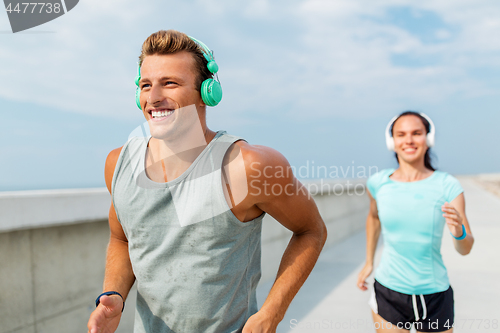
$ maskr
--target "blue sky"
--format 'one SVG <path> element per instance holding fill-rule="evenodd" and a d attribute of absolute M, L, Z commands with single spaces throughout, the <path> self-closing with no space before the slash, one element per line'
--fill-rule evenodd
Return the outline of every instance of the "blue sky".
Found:
<path fill-rule="evenodd" d="M 251 143 L 269 146 L 281 151 L 295 167 L 310 165 L 344 168 L 395 167 L 393 155 L 385 149 L 383 132 L 389 119 L 403 110 L 416 110 L 426 112 L 436 123 L 437 143 L 434 150 L 437 168 L 455 174 L 500 172 L 499 135 L 500 111 L 500 2 L 492 0 L 395 1 L 325 0 L 251 1 L 180 1 L 86 0 L 60 18 L 22 33 L 11 34 L 6 12 L 0 11 L 0 157 L 0 190 L 15 190 L 104 186 L 103 171 L 105 157 L 109 151 L 123 144 L 132 130 L 144 121 L 134 102 L 136 64 L 142 42 L 148 35 L 160 29 L 177 29 L 202 40 L 214 51 L 225 96 L 219 106 L 208 109 L 208 125 L 213 130 L 223 129 L 245 138 Z"/>

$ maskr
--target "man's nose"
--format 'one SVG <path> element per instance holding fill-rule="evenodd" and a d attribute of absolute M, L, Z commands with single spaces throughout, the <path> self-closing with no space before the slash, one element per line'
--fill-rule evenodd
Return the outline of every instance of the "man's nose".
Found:
<path fill-rule="evenodd" d="M 153 85 L 151 88 L 150 93 L 148 97 L 147 103 L 151 105 L 154 105 L 160 102 L 164 99 L 164 96 L 162 94 L 161 87 L 157 85 Z"/>

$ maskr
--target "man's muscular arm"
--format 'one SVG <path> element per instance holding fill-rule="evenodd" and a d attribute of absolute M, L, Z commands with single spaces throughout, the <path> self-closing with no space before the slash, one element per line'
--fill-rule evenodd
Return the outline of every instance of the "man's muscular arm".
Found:
<path fill-rule="evenodd" d="M 287 160 L 278 152 L 270 148 L 259 146 L 252 146 L 243 142 L 239 143 L 244 162 L 250 192 L 240 205 L 268 213 L 284 226 L 294 233 L 283 255 L 275 281 L 261 309 L 248 320 L 242 333 L 275 332 L 277 326 L 283 318 L 288 307 L 294 297 L 307 278 L 314 266 L 326 240 L 326 228 L 315 203 L 306 189 L 295 177 Z"/>
<path fill-rule="evenodd" d="M 125 300 L 135 280 L 130 261 L 128 250 L 128 242 L 116 214 L 113 204 L 111 204 L 109 215 L 110 238 L 107 251 L 105 275 L 103 287 L 103 291 L 118 291 Z M 120 321 L 123 304 L 121 297 L 113 294 L 112 296 L 102 296 L 99 305 L 91 315 L 88 324 L 89 333 L 114 333 Z M 111 194 L 111 185 L 114 171 L 121 147 L 112 151 L 107 158 L 105 168 L 105 179 L 108 190 Z"/>

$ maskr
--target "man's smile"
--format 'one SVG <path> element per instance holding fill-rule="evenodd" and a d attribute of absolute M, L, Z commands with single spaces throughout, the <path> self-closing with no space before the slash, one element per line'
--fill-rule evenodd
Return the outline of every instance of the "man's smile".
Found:
<path fill-rule="evenodd" d="M 153 110 L 149 110 L 148 112 L 152 121 L 160 121 L 170 117 L 175 111 L 174 109 L 157 109 Z"/>

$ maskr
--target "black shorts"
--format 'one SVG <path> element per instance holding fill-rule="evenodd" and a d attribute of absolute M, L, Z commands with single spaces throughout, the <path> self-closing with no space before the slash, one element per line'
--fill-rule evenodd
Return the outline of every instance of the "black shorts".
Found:
<path fill-rule="evenodd" d="M 453 291 L 451 285 L 446 291 L 424 295 L 410 295 L 397 292 L 385 287 L 375 280 L 373 293 L 370 302 L 373 311 L 381 316 L 386 321 L 397 327 L 409 330 L 413 324 L 418 332 L 442 332 L 450 329 L 454 322 L 454 306 Z"/>

